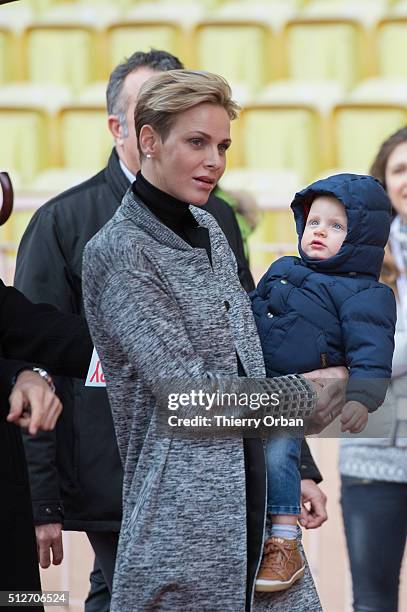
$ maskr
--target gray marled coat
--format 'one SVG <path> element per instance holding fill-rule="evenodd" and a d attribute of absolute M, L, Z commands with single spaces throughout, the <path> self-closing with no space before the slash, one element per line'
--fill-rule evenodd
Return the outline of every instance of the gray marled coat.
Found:
<path fill-rule="evenodd" d="M 175 376 L 205 377 L 209 373 L 237 376 L 236 350 L 249 377 L 264 377 L 264 364 L 249 299 L 240 286 L 235 261 L 226 240 L 212 216 L 194 207 L 190 208 L 195 217 L 210 233 L 213 270 L 204 249 L 194 249 L 153 216 L 129 190 L 114 217 L 87 245 L 84 256 L 83 283 L 85 306 L 91 332 L 103 365 L 124 472 L 123 501 L 123 519 L 116 565 L 111 611 L 226 612 L 244 612 L 246 591 L 246 527 L 245 470 L 242 440 L 237 438 L 190 440 L 159 434 L 155 396 L 151 392 L 158 378 Z M 255 596 L 252 610 L 258 612 L 269 610 L 289 612 L 321 609 L 309 571 L 305 578 L 283 594 Z M 310 396 L 307 384 L 280 379 L 279 389 L 291 396 L 294 407 Z"/>

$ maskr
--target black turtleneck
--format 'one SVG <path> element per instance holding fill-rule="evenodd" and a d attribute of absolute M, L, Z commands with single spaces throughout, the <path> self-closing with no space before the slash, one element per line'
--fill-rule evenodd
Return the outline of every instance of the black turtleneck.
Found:
<path fill-rule="evenodd" d="M 132 189 L 134 194 L 139 197 L 152 213 L 165 225 L 191 246 L 195 248 L 205 248 L 211 264 L 211 248 L 208 230 L 204 227 L 200 226 L 191 212 L 189 208 L 189 204 L 178 199 L 162 191 L 147 181 L 140 171 L 136 175 L 136 180 L 132 185 Z"/>

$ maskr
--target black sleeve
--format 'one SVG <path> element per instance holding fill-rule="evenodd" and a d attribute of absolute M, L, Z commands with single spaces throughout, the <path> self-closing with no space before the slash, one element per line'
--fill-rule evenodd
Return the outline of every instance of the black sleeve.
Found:
<path fill-rule="evenodd" d="M 238 273 L 241 284 L 248 293 L 256 287 L 246 258 L 244 252 L 243 242 L 240 230 L 234 213 L 231 207 L 223 200 L 213 195 L 211 195 L 204 209 L 213 215 L 224 233 L 235 256 L 238 268 Z"/>
<path fill-rule="evenodd" d="M 76 315 L 62 314 L 55 308 L 46 304 L 33 304 L 15 288 L 7 287 L 0 280 L 0 343 L 4 357 L 39 363 L 54 374 L 84 378 L 89 366 L 93 346 L 85 319 Z"/>
<path fill-rule="evenodd" d="M 316 484 L 319 484 L 323 479 L 321 474 L 313 458 L 308 444 L 305 439 L 302 442 L 301 450 L 300 465 L 300 469 L 301 479 L 309 479 L 314 480 Z"/>

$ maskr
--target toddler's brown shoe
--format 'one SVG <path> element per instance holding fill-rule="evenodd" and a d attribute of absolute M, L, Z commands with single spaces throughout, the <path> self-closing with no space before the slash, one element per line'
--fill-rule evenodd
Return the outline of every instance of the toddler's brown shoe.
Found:
<path fill-rule="evenodd" d="M 275 537 L 271 537 L 265 542 L 262 561 L 255 585 L 256 591 L 264 591 L 269 592 L 285 590 L 304 575 L 305 564 L 298 548 L 297 540 Z"/>

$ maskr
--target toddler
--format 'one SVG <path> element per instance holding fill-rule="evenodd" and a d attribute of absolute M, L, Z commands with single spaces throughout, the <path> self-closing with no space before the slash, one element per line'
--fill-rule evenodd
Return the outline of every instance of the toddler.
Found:
<path fill-rule="evenodd" d="M 291 207 L 294 213 L 299 241 L 299 257 L 283 257 L 273 263 L 252 294 L 252 306 L 263 350 L 267 376 L 278 376 L 293 373 L 303 373 L 330 366 L 344 365 L 350 370 L 345 402 L 341 415 L 342 430 L 358 434 L 365 427 L 369 412 L 377 409 L 383 402 L 391 372 L 396 313 L 394 296 L 390 288 L 378 282 L 385 246 L 389 235 L 391 204 L 378 180 L 367 175 L 339 174 L 316 182 L 296 195 Z M 272 532 L 264 547 L 262 563 L 256 582 L 256 590 L 275 591 L 288 588 L 304 574 L 304 563 L 297 546 L 297 520 L 300 514 L 300 484 L 299 463 L 301 439 L 288 436 L 269 439 L 266 446 L 268 489 L 267 509 L 272 516 Z"/>

